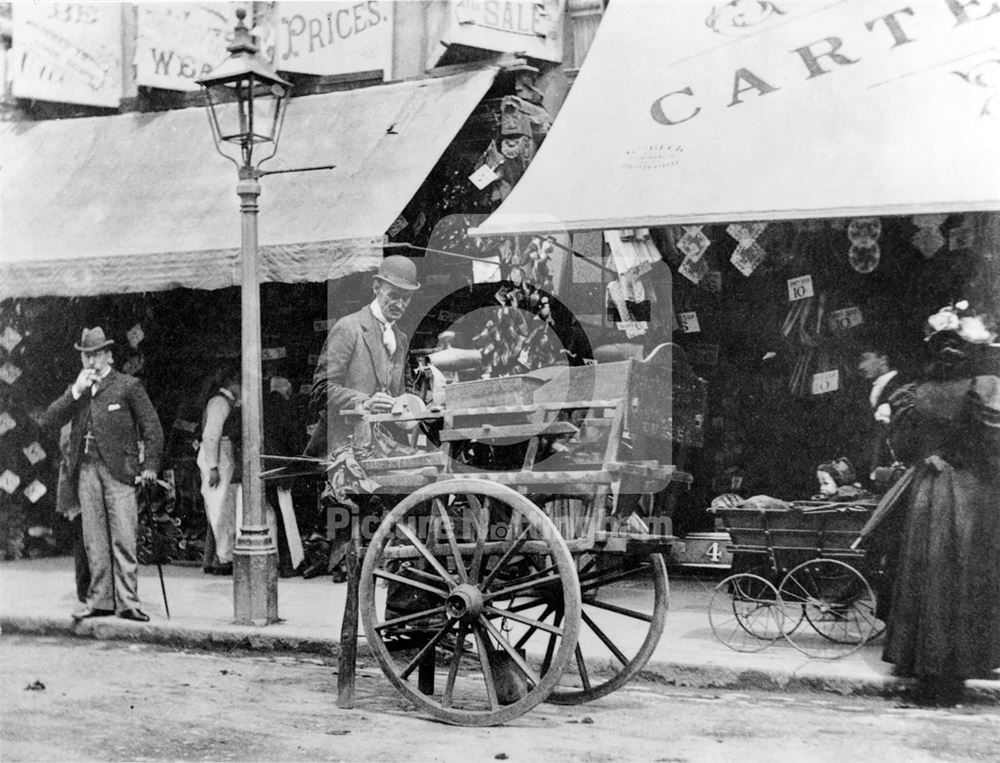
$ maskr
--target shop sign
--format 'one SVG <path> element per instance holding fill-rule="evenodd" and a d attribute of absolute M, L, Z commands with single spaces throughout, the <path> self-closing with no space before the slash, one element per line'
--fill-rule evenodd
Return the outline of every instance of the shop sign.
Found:
<path fill-rule="evenodd" d="M 494 51 L 523 54 L 529 57 L 552 62 L 561 62 L 563 55 L 562 26 L 565 0 L 458 0 L 449 4 L 451 11 L 448 31 L 443 41 L 446 45 L 457 44 Z"/>
<path fill-rule="evenodd" d="M 805 299 L 814 296 L 813 285 L 811 275 L 807 275 L 787 280 L 789 302 Z"/>
<path fill-rule="evenodd" d="M 389 72 L 391 68 L 393 3 L 386 0 L 366 0 L 358 2 L 276 2 L 273 13 L 274 53 L 273 64 L 277 70 L 318 75 L 333 75 L 378 70 Z"/>
<path fill-rule="evenodd" d="M 839 370 L 833 370 L 814 374 L 812 378 L 811 391 L 813 395 L 819 395 L 837 391 L 839 388 Z"/>
<path fill-rule="evenodd" d="M 235 22 L 233 6 L 227 3 L 140 3 L 137 7 L 137 35 L 135 59 L 137 85 L 180 91 L 197 91 L 200 87 L 196 79 L 205 76 L 228 57 L 227 45 Z"/>
<path fill-rule="evenodd" d="M 14 97 L 117 108 L 122 94 L 122 5 L 118 3 L 39 3 L 17 2 L 12 4 L 12 65 L 13 93 Z"/>
<path fill-rule="evenodd" d="M 833 311 L 829 318 L 829 325 L 832 330 L 847 330 L 863 324 L 864 321 L 861 309 L 855 306 L 845 308 Z"/>

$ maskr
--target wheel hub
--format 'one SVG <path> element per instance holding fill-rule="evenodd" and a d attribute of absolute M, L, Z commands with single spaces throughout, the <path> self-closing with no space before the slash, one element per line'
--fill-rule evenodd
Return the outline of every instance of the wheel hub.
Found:
<path fill-rule="evenodd" d="M 471 584 L 465 583 L 456 587 L 447 598 L 445 604 L 446 612 L 449 617 L 467 622 L 474 622 L 482 612 L 484 604 L 483 596 L 479 589 Z"/>

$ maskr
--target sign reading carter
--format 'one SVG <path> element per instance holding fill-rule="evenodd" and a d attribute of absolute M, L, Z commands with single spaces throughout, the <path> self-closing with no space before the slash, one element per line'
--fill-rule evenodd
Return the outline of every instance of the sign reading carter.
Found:
<path fill-rule="evenodd" d="M 450 3 L 451 13 L 450 27 L 445 42 L 501 52 L 522 53 L 530 57 L 555 62 L 562 61 L 563 47 L 561 30 L 565 0 L 458 0 Z"/>
<path fill-rule="evenodd" d="M 830 217 L 843 218 L 1000 210 L 1000 95 L 997 90 L 997 42 L 1000 38 L 1000 0 L 686 0 L 682 2 L 616 2 L 609 4 L 583 66 L 539 154 L 503 204 L 476 232 L 493 234 Z"/>
<path fill-rule="evenodd" d="M 234 7 L 229 3 L 140 3 L 137 7 L 137 41 L 135 59 L 138 85 L 184 91 L 195 91 L 200 88 L 196 80 L 206 75 L 227 57 L 227 39 L 231 34 L 235 22 Z"/>
<path fill-rule="evenodd" d="M 12 4 L 12 50 L 10 58 L 13 75 L 13 93 L 15 97 L 118 108 L 122 92 L 122 46 L 121 5 L 117 3 L 39 3 L 17 2 Z"/>
<path fill-rule="evenodd" d="M 273 64 L 278 70 L 320 75 L 329 75 L 378 70 L 389 72 L 391 63 L 393 3 L 388 0 L 365 0 L 352 2 L 276 2 L 273 14 L 273 22 L 276 45 Z"/>

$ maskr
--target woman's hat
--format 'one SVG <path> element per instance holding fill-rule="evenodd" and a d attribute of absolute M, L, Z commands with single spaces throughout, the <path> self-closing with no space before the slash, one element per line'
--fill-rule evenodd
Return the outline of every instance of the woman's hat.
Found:
<path fill-rule="evenodd" d="M 966 342 L 973 344 L 989 344 L 995 340 L 997 336 L 995 323 L 988 314 L 978 314 L 970 308 L 969 302 L 964 299 L 951 305 L 947 305 L 927 319 L 925 340 L 944 332 L 951 332 Z"/>
<path fill-rule="evenodd" d="M 417 272 L 414 262 L 410 258 L 400 255 L 393 255 L 384 258 L 377 273 L 374 277 L 401 289 L 411 291 L 418 290 L 420 286 L 416 279 Z"/>
<path fill-rule="evenodd" d="M 83 328 L 80 343 L 73 345 L 75 349 L 82 352 L 94 352 L 105 348 L 113 344 L 115 340 L 107 339 L 103 330 L 100 326 L 92 329 Z"/>

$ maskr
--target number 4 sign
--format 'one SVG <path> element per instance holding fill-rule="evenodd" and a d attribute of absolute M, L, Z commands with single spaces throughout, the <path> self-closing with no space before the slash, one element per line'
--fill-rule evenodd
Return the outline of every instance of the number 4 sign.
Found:
<path fill-rule="evenodd" d="M 787 280 L 789 301 L 795 301 L 808 298 L 814 296 L 813 285 L 811 275 L 807 275 Z"/>

